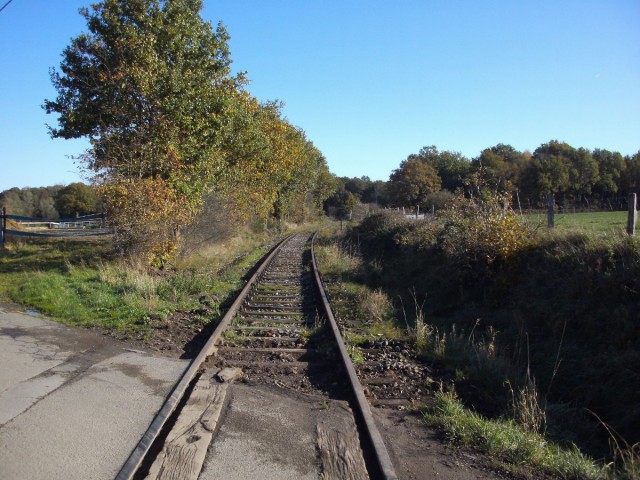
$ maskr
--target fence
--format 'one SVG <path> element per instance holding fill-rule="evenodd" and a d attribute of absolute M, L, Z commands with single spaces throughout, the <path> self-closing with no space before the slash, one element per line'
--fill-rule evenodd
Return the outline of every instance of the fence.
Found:
<path fill-rule="evenodd" d="M 75 218 L 57 219 L 47 219 L 27 217 L 7 214 L 4 207 L 0 216 L 2 221 L 1 242 L 3 246 L 7 240 L 8 236 L 40 238 L 74 238 L 103 236 L 113 234 L 112 229 L 106 226 L 105 219 L 103 214 L 88 215 Z M 12 220 L 14 224 L 14 228 L 8 228 L 8 220 Z"/>
<path fill-rule="evenodd" d="M 637 193 L 630 193 L 628 196 L 628 210 L 627 233 L 631 236 L 635 236 L 638 217 L 637 202 Z M 555 198 L 553 194 L 549 194 L 547 198 L 548 206 L 547 218 L 548 228 L 551 229 L 555 227 Z"/>

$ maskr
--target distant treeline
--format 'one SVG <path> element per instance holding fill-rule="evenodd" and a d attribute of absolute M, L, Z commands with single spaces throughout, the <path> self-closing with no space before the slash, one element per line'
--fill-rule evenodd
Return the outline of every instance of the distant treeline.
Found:
<path fill-rule="evenodd" d="M 93 188 L 83 183 L 77 182 L 67 186 L 59 185 L 44 187 L 11 188 L 0 193 L 0 207 L 5 207 L 8 214 L 37 218 L 68 218 L 100 212 L 101 208 Z"/>
<path fill-rule="evenodd" d="M 500 144 L 483 150 L 477 158 L 469 159 L 457 152 L 439 150 L 434 146 L 423 147 L 417 154 L 410 154 L 391 175 L 389 181 L 371 181 L 369 177 L 353 178 L 340 177 L 337 191 L 326 203 L 327 208 L 350 211 L 356 201 L 394 207 L 419 207 L 423 210 L 441 207 L 452 198 L 451 194 L 458 189 L 465 189 L 469 195 L 480 185 L 500 191 L 513 192 L 513 205 L 526 209 L 545 207 L 548 193 L 554 193 L 559 207 L 618 209 L 626 209 L 627 193 L 640 192 L 640 153 L 624 156 L 618 152 L 598 148 L 591 151 L 584 148 L 576 148 L 566 143 L 553 140 L 540 146 L 532 152 L 526 151 L 522 152 L 509 145 Z"/>

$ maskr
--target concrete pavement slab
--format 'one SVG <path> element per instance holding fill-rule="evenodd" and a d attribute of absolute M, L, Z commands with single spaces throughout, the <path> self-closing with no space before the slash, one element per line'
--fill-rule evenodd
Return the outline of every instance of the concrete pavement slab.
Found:
<path fill-rule="evenodd" d="M 5 422 L 0 428 L 0 479 L 112 479 L 126 460 L 187 365 L 188 361 L 152 356 L 144 352 L 130 351 L 111 339 L 89 331 L 69 328 L 54 322 L 0 310 L 0 347 L 4 352 L 0 366 L 0 417 Z"/>
<path fill-rule="evenodd" d="M 50 334 L 54 335 L 60 326 L 53 324 L 53 326 L 49 325 L 41 319 L 26 315 L 0 310 L 1 319 L 0 324 L 0 393 L 21 381 L 31 378 L 51 368 L 64 362 L 73 354 L 71 350 L 62 348 L 55 343 L 38 341 L 38 337 Z"/>
<path fill-rule="evenodd" d="M 80 368 L 80 364 L 71 362 L 57 365 L 41 374 L 18 383 L 14 386 L 7 389 L 0 394 L 0 427 L 26 410 L 38 401 L 61 386 L 66 382 L 69 375 Z"/>

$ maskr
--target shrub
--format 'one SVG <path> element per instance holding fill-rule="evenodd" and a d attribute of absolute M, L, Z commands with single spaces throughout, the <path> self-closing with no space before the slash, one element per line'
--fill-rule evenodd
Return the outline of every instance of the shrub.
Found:
<path fill-rule="evenodd" d="M 489 265 L 498 260 L 506 260 L 527 246 L 532 235 L 528 224 L 510 208 L 508 195 L 483 189 L 479 195 L 469 197 L 459 194 L 449 207 L 442 214 L 444 224 L 440 239 L 441 248 L 451 256 L 462 257 L 474 263 L 479 262 Z"/>
<path fill-rule="evenodd" d="M 151 266 L 163 266 L 172 256 L 177 246 L 179 229 L 191 221 L 193 212 L 189 207 L 189 202 L 173 189 L 169 187 L 165 181 L 159 178 L 145 178 L 134 180 L 126 180 L 118 183 L 99 186 L 99 192 L 104 201 L 107 221 L 114 229 L 114 242 L 116 247 L 122 254 L 140 259 Z"/>
<path fill-rule="evenodd" d="M 436 212 L 438 212 L 449 207 L 454 201 L 456 197 L 455 194 L 447 190 L 441 190 L 441 191 L 432 193 L 427 196 L 424 203 L 429 207 L 433 207 Z"/>

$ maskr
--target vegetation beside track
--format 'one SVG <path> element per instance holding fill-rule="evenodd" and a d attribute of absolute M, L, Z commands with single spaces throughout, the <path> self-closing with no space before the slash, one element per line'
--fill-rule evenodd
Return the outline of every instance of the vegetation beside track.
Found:
<path fill-rule="evenodd" d="M 76 242 L 67 240 L 10 244 L 8 249 L 0 253 L 0 300 L 20 304 L 68 325 L 88 327 L 98 327 L 128 335 L 144 336 L 165 323 L 170 316 L 177 311 L 191 312 L 190 321 L 194 335 L 206 324 L 216 320 L 225 301 L 243 286 L 242 278 L 265 252 L 271 236 L 244 231 L 241 235 L 213 244 L 201 247 L 197 253 L 177 259 L 163 271 L 154 270 L 142 263 L 137 265 L 115 255 L 110 242 Z"/>
<path fill-rule="evenodd" d="M 368 302 L 372 293 L 395 301 L 395 335 L 412 335 L 426 362 L 447 368 L 450 374 L 437 401 L 427 408 L 427 418 L 452 440 L 479 448 L 504 461 L 562 478 L 640 478 L 638 448 L 628 445 L 638 441 L 638 348 L 640 333 L 636 322 L 640 302 L 640 243 L 624 235 L 598 232 L 588 228 L 582 230 L 559 228 L 551 234 L 542 229 L 527 229 L 523 241 L 506 255 L 496 255 L 488 262 L 477 250 L 462 248 L 467 240 L 457 228 L 462 220 L 450 216 L 442 222 L 409 222 L 393 216 L 379 215 L 365 220 L 340 241 L 328 246 L 326 256 L 335 256 L 336 245 L 349 260 L 334 261 L 333 279 L 341 283 L 332 287 L 335 295 L 342 291 L 340 303 L 351 312 L 363 312 L 369 307 L 357 307 L 358 299 Z M 538 443 L 548 450 L 521 454 L 513 446 L 516 438 L 522 438 L 528 450 Z M 559 465 L 549 458 L 549 448 L 558 450 L 558 444 L 567 448 Z M 512 451 L 500 453 L 495 450 L 500 443 L 511 445 Z M 502 440 L 485 448 L 489 437 Z M 587 454 L 602 460 L 600 468 Z M 529 432 L 540 440 L 530 442 Z M 464 234 L 481 231 L 467 228 Z"/>

